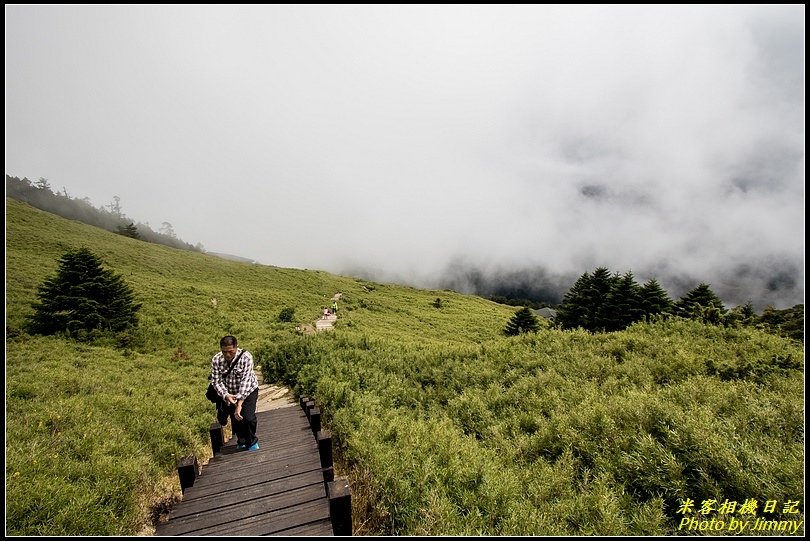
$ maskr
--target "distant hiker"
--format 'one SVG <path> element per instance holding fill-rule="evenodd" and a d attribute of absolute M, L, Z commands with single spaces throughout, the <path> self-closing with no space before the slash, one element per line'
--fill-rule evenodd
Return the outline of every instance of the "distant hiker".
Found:
<path fill-rule="evenodd" d="M 323 317 L 323 319 L 327 319 L 329 317 L 330 313 L 330 312 L 329 308 L 324 308 Z"/>
<path fill-rule="evenodd" d="M 237 436 L 237 449 L 259 450 L 259 444 L 256 435 L 257 424 L 256 409 L 259 384 L 253 368 L 253 359 L 251 353 L 246 350 L 237 347 L 237 339 L 233 336 L 227 335 L 220 340 L 220 352 L 212 357 L 210 381 L 223 401 L 218 403 L 217 420 L 224 426 L 230 416 L 233 431 Z"/>
<path fill-rule="evenodd" d="M 333 301 L 332 306 L 332 313 L 336 314 L 338 310 L 337 302 L 335 301 Z"/>

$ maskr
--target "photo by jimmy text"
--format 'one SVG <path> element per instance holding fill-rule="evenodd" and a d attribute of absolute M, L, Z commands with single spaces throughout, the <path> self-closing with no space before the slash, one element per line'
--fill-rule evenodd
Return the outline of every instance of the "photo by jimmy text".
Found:
<path fill-rule="evenodd" d="M 760 512 L 772 516 L 781 511 L 779 518 L 757 516 L 760 501 L 750 498 L 742 502 L 725 500 L 721 503 L 714 499 L 703 500 L 698 508 L 694 500 L 688 498 L 680 503 L 677 513 L 684 516 L 680 520 L 678 529 L 687 532 L 722 532 L 732 534 L 741 534 L 765 532 L 775 532 L 792 535 L 803 533 L 804 523 L 800 513 L 801 502 L 797 500 L 787 500 L 781 503 L 775 500 L 766 500 Z M 795 515 L 795 518 L 782 518 L 786 515 Z"/>

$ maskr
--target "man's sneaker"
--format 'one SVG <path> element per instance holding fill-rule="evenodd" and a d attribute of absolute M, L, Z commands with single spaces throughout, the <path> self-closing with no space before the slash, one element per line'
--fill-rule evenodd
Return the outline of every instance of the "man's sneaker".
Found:
<path fill-rule="evenodd" d="M 260 449 L 259 443 L 257 442 L 252 445 L 252 446 L 248 448 L 248 451 L 255 451 Z"/>
<path fill-rule="evenodd" d="M 245 449 L 246 447 L 247 446 L 243 443 L 239 442 L 236 447 L 238 449 Z"/>

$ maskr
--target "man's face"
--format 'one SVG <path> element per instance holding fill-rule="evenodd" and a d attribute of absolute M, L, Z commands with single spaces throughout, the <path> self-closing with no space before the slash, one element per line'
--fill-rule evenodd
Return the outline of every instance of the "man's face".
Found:
<path fill-rule="evenodd" d="M 229 362 L 233 359 L 237 351 L 237 347 L 233 345 L 229 345 L 221 347 L 221 351 L 225 360 Z"/>

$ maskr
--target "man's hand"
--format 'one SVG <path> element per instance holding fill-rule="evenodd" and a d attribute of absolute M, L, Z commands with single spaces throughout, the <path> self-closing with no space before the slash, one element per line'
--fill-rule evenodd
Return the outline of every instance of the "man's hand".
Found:
<path fill-rule="evenodd" d="M 226 393 L 225 397 L 224 395 L 224 400 L 227 404 L 232 405 L 236 403 L 237 402 L 234 396 Z"/>

